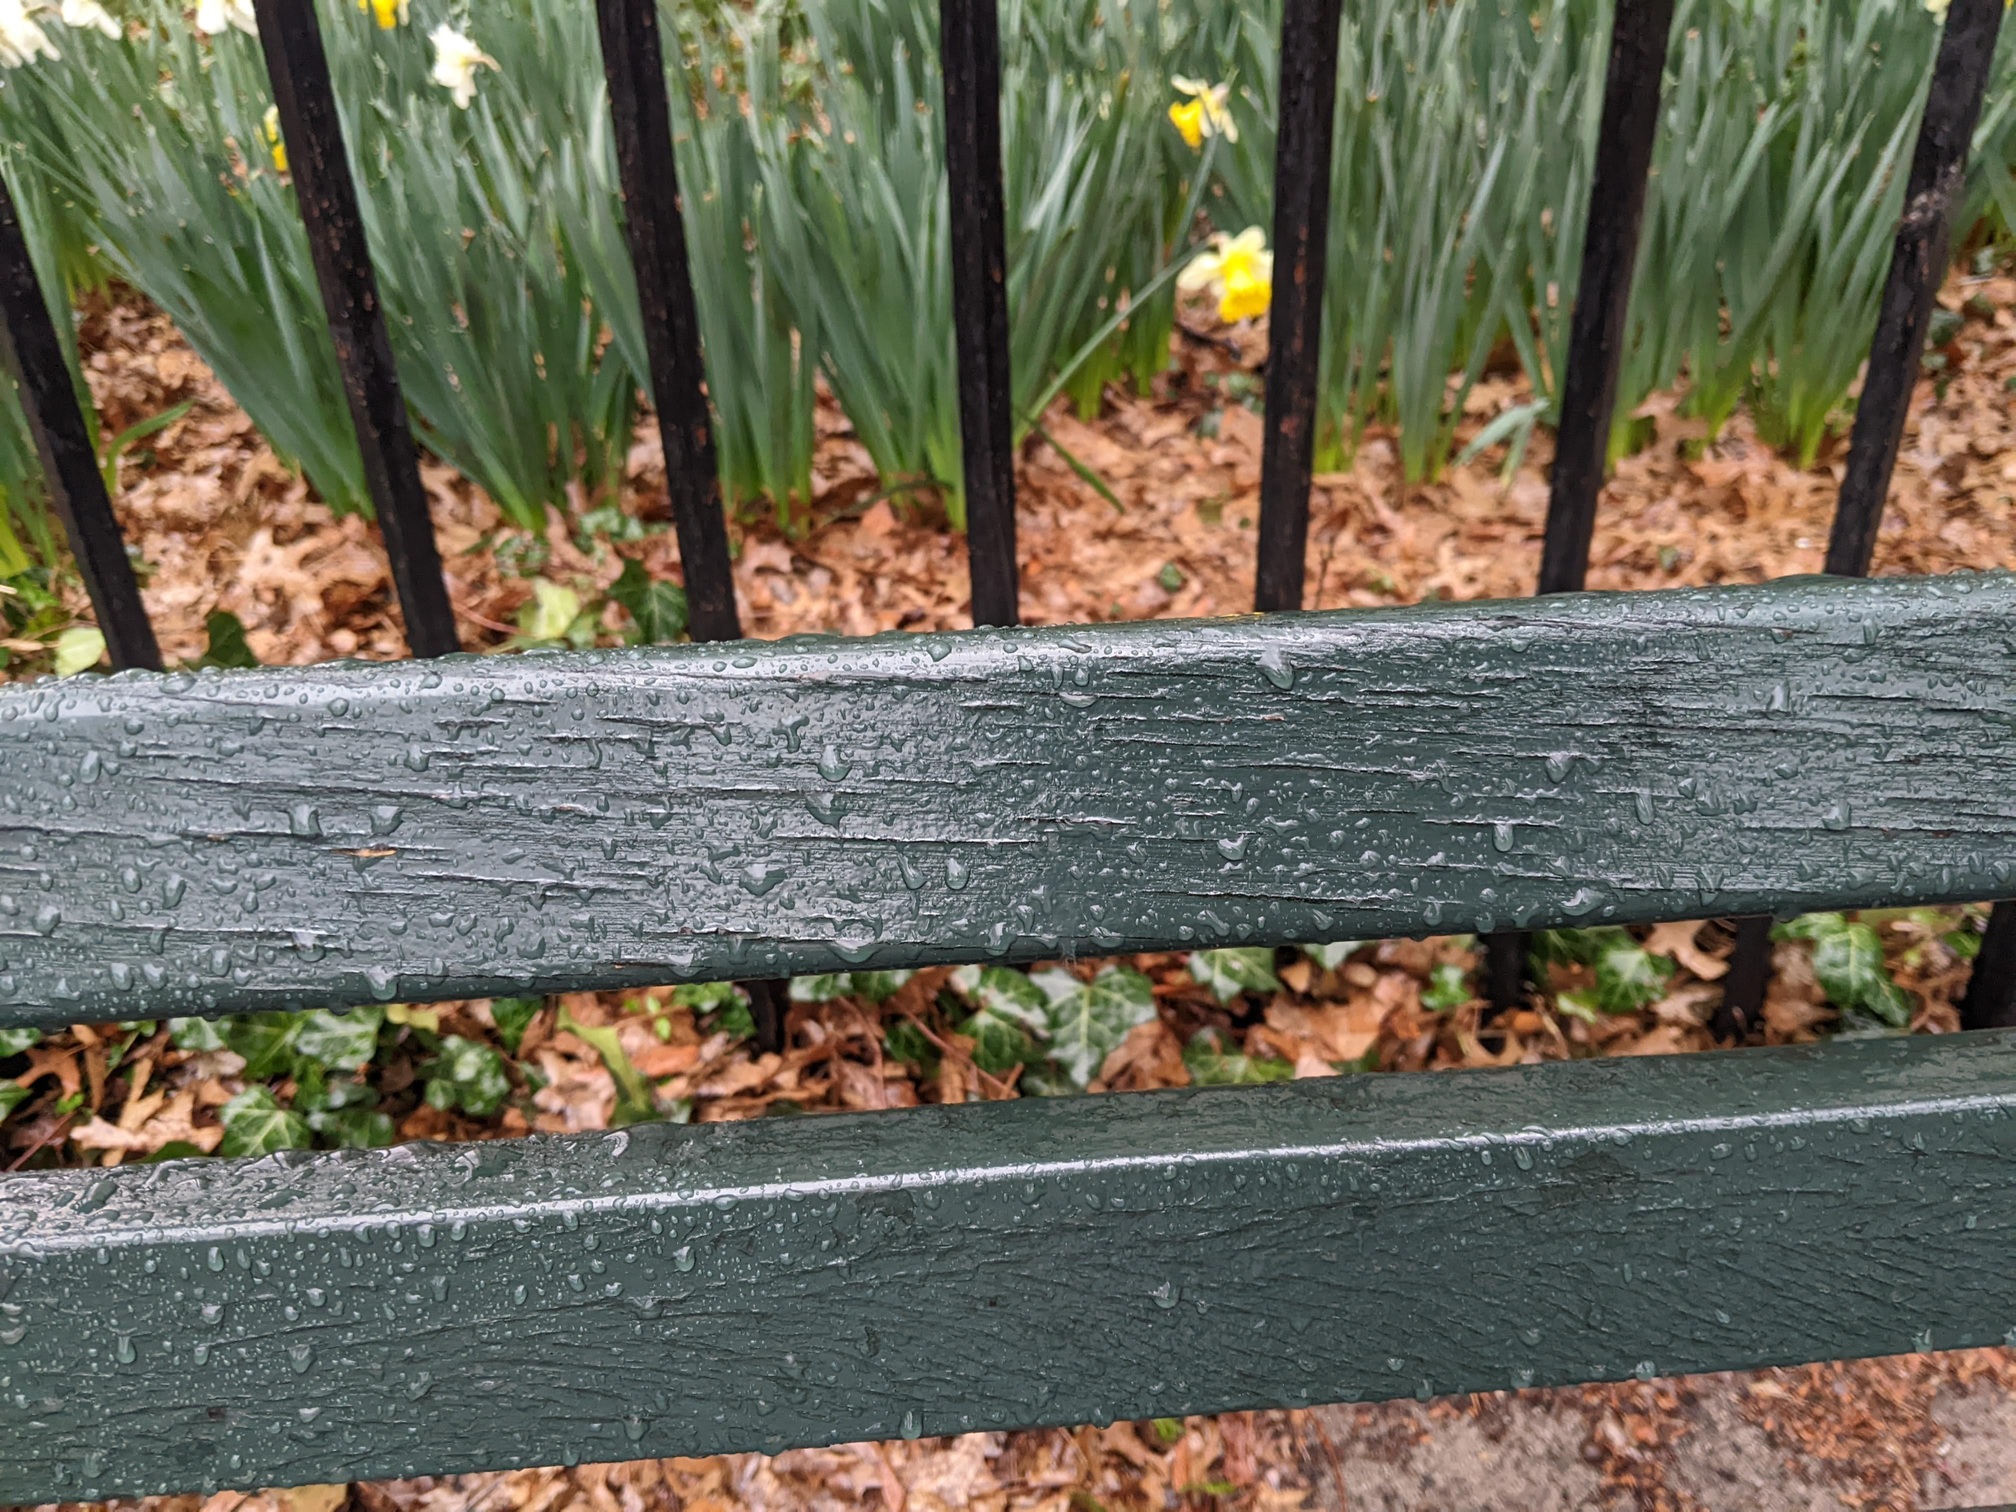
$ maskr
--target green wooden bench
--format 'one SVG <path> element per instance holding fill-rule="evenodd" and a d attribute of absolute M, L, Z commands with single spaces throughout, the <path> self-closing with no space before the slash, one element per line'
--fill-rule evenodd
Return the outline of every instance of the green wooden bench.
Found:
<path fill-rule="evenodd" d="M 2016 889 L 2016 579 L 1863 580 L 2000 3 L 1954 0 L 1859 423 L 1830 578 L 1733 588 L 1179 623 L 740 643 L 719 543 L 703 407 L 675 488 L 689 585 L 715 605 L 717 643 L 659 650 L 91 678 L 0 688 L 0 1027 L 369 1003 L 1239 944 L 1542 928 L 2003 898 Z M 2016 1341 L 2016 1040 L 1980 1034 L 1414 1077 L 1342 1077 L 1264 1088 L 979 1104 L 887 1114 L 15 1175 L 0 1180 L 0 1501 L 26 1502 L 666 1455 L 1534 1385 Z M 1618 21 L 1544 586 L 1580 576 L 1610 405 L 1668 13 L 1627 0 Z M 1261 600 L 1300 582 L 1318 288 L 1294 272 L 1320 266 L 1337 6 L 1290 0 Z M 979 617 L 1013 620 L 1012 486 L 1002 408 L 991 9 L 946 0 L 945 52 L 962 248 L 960 337 Z M 76 467 L 79 423 L 8 204 L 0 201 L 0 316 L 101 619 L 126 665 L 158 664 L 95 469 Z M 657 307 L 659 407 L 700 392 L 677 217 L 642 191 L 666 122 L 650 0 L 606 0 L 602 12 L 641 289 Z M 261 0 L 260 21 L 312 231 L 340 251 L 355 211 L 309 8 Z M 369 261 L 327 255 L 324 279 L 388 526 L 412 455 L 372 299 L 342 303 Z M 429 615 L 424 507 L 391 532 L 410 626 Z M 2006 942 L 1992 930 L 1968 1023 L 2009 1021 Z"/>

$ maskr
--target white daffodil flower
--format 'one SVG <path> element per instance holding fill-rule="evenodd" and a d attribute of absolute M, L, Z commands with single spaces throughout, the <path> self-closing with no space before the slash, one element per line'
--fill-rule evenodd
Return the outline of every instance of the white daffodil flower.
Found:
<path fill-rule="evenodd" d="M 96 0 L 62 0 L 59 14 L 64 25 L 73 29 L 96 29 L 110 40 L 119 40 L 124 34 L 119 22 Z"/>
<path fill-rule="evenodd" d="M 11 68 L 21 67 L 39 57 L 57 60 L 60 54 L 38 23 L 34 20 L 27 0 L 0 0 L 0 67 Z"/>
<path fill-rule="evenodd" d="M 498 69 L 496 61 L 477 47 L 470 37 L 444 22 L 435 28 L 429 39 L 436 52 L 430 76 L 432 82 L 450 91 L 458 108 L 467 109 L 476 94 L 476 71 L 479 66 Z"/>
<path fill-rule="evenodd" d="M 256 17 L 249 0 L 199 0 L 195 20 L 197 29 L 209 35 L 217 35 L 233 27 L 247 35 L 256 37 L 258 33 Z"/>

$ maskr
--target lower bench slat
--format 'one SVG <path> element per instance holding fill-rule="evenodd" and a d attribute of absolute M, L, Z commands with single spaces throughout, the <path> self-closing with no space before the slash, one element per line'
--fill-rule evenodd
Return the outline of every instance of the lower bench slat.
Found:
<path fill-rule="evenodd" d="M 70 680 L 0 688 L 0 1027 L 788 975 L 858 968 L 1700 917 L 2007 897 L 2016 869 L 2016 578 L 1988 575 L 1542 599 L 1214 622 L 1144 624 Z"/>
<path fill-rule="evenodd" d="M 1350 1076 L 1271 1088 L 1095 1097 L 684 1128 L 13 1177 L 0 1185 L 0 1501 L 22 1502 L 753 1449 L 879 1437 L 1497 1388 L 1999 1342 L 2016 1326 L 2016 1038 L 1998 1034 L 1401 1077 Z"/>

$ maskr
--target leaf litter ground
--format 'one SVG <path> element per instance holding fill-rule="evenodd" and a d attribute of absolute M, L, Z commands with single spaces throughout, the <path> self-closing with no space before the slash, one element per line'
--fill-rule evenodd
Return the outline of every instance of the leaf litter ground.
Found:
<path fill-rule="evenodd" d="M 1496 1504 L 1438 1499 L 1432 1443 L 1457 1424 L 1487 1460 L 1542 1422 L 1564 1424 L 1591 1499 L 1624 1508 L 1762 1505 L 1690 1470 L 1690 1440 L 1743 1435 L 1799 1495 L 1783 1505 L 1901 1509 L 1973 1500 L 1939 1403 L 2016 1403 L 2016 1354 L 1976 1351 L 1720 1377 L 1051 1431 L 197 1498 L 150 1498 L 156 1512 L 593 1512 L 853 1512 L 1148 1512 Z M 358 1108 L 402 1139 L 482 1139 L 594 1128 L 644 1110 L 703 1121 L 1016 1096 L 1025 1067 L 995 1062 L 956 1011 L 945 971 L 925 971 L 876 1001 L 855 992 L 793 1005 L 784 1053 L 758 1054 L 734 1013 L 675 992 L 565 995 L 542 1005 L 443 1004 L 394 1012 L 365 1063 L 334 1078 L 367 1091 Z M 1468 939 L 1377 942 L 1330 961 L 1285 950 L 1246 985 L 1179 954 L 1137 956 L 1154 1008 L 1102 1058 L 1088 1090 L 1126 1091 L 1239 1078 L 1419 1070 L 1705 1049 L 1732 936 L 1720 920 L 1636 930 L 1626 945 L 1655 964 L 1621 1000 L 1590 953 L 1562 952 L 1525 1008 L 1494 1019 L 1462 987 L 1475 961 Z M 122 462 L 120 516 L 146 562 L 145 597 L 171 662 L 204 655 L 212 613 L 236 615 L 253 654 L 268 664 L 404 654 L 382 549 L 364 521 L 335 518 L 274 455 L 161 315 L 123 295 L 88 312 L 87 369 L 110 434 L 186 401 L 190 409 Z M 1261 425 L 1253 399 L 1265 330 L 1205 330 L 1202 310 L 1153 394 L 1111 391 L 1096 418 L 1056 405 L 1018 463 L 1024 619 L 1033 624 L 1212 615 L 1251 605 Z M 1819 570 L 1846 444 L 1837 438 L 1805 472 L 1761 444 L 1741 414 L 1712 442 L 1671 395 L 1640 409 L 1645 446 L 1620 464 L 1600 512 L 1589 583 L 1600 589 L 1753 581 Z M 233 1044 L 178 1043 L 170 1030 L 81 1025 L 0 1057 L 0 1073 L 26 1091 L 0 1125 L 0 1163 L 16 1169 L 219 1150 L 232 1105 L 275 1113 L 332 1102 L 312 1060 L 251 1065 Z M 1425 485 L 1401 479 L 1395 437 L 1375 428 L 1348 467 L 1316 481 L 1306 602 L 1318 608 L 1529 593 L 1546 509 L 1546 437 L 1510 468 L 1497 448 Z M 835 408 L 825 405 L 811 510 L 734 527 L 744 621 L 756 635 L 960 627 L 969 593 L 962 551 L 924 490 L 887 492 Z M 1955 278 L 1942 297 L 1961 323 L 1920 390 L 1878 546 L 1880 573 L 2016 567 L 2016 278 Z M 515 531 L 456 473 L 425 468 L 464 642 L 473 651 L 522 643 L 544 580 L 573 594 L 572 640 L 618 643 L 632 625 L 610 591 L 631 560 L 657 579 L 677 579 L 676 544 L 655 511 L 663 464 L 648 422 L 632 451 L 622 500 L 586 500 L 538 537 Z M 1925 910 L 1867 915 L 1912 1032 L 1952 1032 L 1976 914 Z M 1810 1041 L 1842 1027 L 1812 940 L 1779 943 L 1762 1042 Z M 1516 376 L 1489 374 L 1464 400 L 1466 434 L 1529 398 Z M 37 646 L 15 644 L 12 676 L 43 669 Z"/>

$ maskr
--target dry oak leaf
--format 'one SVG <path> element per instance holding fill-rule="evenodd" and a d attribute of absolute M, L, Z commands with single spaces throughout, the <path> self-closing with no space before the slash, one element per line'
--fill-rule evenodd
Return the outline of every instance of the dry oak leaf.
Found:
<path fill-rule="evenodd" d="M 127 1153 L 154 1153 L 172 1142 L 185 1142 L 206 1153 L 214 1152 L 224 1133 L 220 1125 L 198 1126 L 193 1122 L 197 1099 L 195 1089 L 183 1088 L 135 1127 L 122 1127 L 128 1120 L 123 1114 L 118 1126 L 96 1116 L 72 1133 L 71 1142 L 80 1148 Z M 163 1095 L 156 1093 L 139 1100 L 143 1107 Z"/>
<path fill-rule="evenodd" d="M 1656 925 L 1643 945 L 1649 954 L 1670 956 L 1694 975 L 1704 981 L 1719 980 L 1729 969 L 1726 960 L 1708 954 L 1696 947 L 1695 938 L 1705 921 L 1675 921 Z"/>

